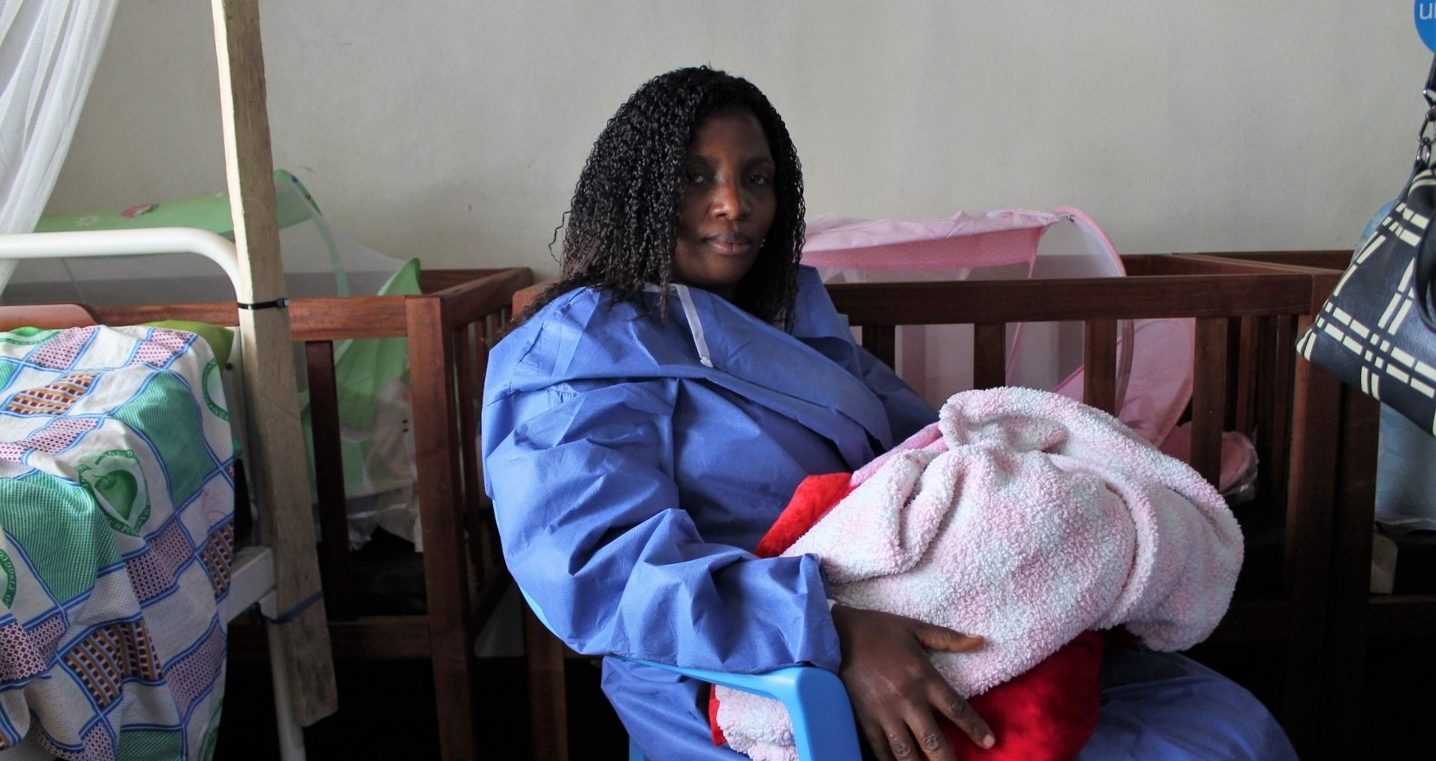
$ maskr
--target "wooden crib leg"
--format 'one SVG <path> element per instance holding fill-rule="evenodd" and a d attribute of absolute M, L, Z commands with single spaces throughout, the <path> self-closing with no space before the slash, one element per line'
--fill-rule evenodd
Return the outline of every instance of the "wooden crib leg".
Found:
<path fill-rule="evenodd" d="M 1363 715 L 1370 606 L 1370 583 L 1377 450 L 1380 410 L 1379 403 L 1350 387 L 1343 387 L 1337 496 L 1332 561 L 1329 632 L 1326 643 L 1325 661 L 1329 664 L 1324 687 L 1321 744 L 1329 759 L 1358 758 L 1370 752 L 1366 733 L 1361 725 Z"/>
<path fill-rule="evenodd" d="M 415 405 L 413 417 L 417 466 L 420 476 L 418 486 L 424 549 L 423 556 L 430 653 L 434 679 L 441 754 L 445 761 L 469 761 L 477 757 L 473 649 L 476 634 L 471 603 L 467 537 L 464 524 L 462 471 L 459 457 L 464 445 L 458 440 L 458 407 L 451 371 L 454 366 L 454 346 L 448 331 L 432 328 L 447 325 L 444 301 L 430 297 L 411 297 L 406 303 L 412 395 L 417 399 L 427 399 L 440 404 Z"/>
<path fill-rule="evenodd" d="M 1329 438 L 1339 427 L 1340 383 L 1333 376 L 1300 361 L 1295 368 L 1293 405 L 1297 413 L 1293 423 L 1286 523 L 1285 579 L 1291 607 L 1282 720 L 1301 758 L 1314 759 L 1321 755 L 1323 689 L 1330 664 L 1326 662 L 1325 642 L 1329 619 L 1329 596 L 1338 464 L 1338 451 Z"/>

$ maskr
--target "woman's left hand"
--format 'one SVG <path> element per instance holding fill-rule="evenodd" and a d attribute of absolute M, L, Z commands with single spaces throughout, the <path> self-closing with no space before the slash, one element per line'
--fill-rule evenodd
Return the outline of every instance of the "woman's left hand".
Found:
<path fill-rule="evenodd" d="M 925 651 L 968 652 L 981 646 L 982 639 L 894 614 L 838 605 L 831 610 L 842 650 L 842 664 L 839 673 L 849 693 L 859 723 L 879 761 L 907 761 L 924 757 L 930 761 L 955 761 L 955 755 L 937 724 L 936 714 L 946 716 L 980 747 L 989 748 L 996 742 L 987 724 L 935 669 Z"/>

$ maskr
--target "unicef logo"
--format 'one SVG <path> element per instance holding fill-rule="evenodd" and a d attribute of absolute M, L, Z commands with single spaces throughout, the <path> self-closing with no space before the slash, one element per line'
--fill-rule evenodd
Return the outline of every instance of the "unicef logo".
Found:
<path fill-rule="evenodd" d="M 1436 53 L 1436 3 L 1431 0 L 1418 0 L 1414 5 L 1414 21 L 1417 32 L 1425 45 L 1432 51 Z"/>

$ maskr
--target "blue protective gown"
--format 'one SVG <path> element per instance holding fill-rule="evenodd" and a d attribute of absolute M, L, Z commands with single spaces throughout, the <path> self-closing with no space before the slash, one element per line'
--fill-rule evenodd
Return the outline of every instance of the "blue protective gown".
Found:
<path fill-rule="evenodd" d="M 803 662 L 837 670 L 840 649 L 826 601 L 826 585 L 815 557 L 756 558 L 751 552 L 805 475 L 853 470 L 936 418 L 936 414 L 880 362 L 854 344 L 845 319 L 836 313 L 813 269 L 803 268 L 791 334 L 775 329 L 706 290 L 672 287 L 666 322 L 651 315 L 658 293 L 643 293 L 647 310 L 586 288 L 559 297 L 502 341 L 490 354 L 482 419 L 486 490 L 493 497 L 506 560 L 514 577 L 565 643 L 582 653 L 625 656 L 749 674 Z M 1144 654 L 1135 676 L 1107 667 L 1101 727 L 1083 758 L 1295 758 L 1285 738 L 1262 706 L 1237 685 L 1179 656 Z M 703 706 L 706 687 L 668 672 L 609 658 L 604 661 L 603 688 L 629 732 L 652 759 L 734 759 L 743 757 L 710 743 Z"/>

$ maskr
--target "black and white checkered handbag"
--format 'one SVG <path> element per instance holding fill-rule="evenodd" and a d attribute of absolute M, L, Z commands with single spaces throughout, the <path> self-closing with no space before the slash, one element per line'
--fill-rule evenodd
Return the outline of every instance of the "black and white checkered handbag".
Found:
<path fill-rule="evenodd" d="M 1297 348 L 1303 357 L 1408 417 L 1429 433 L 1436 437 L 1436 318 L 1431 291 L 1433 270 L 1436 266 L 1436 231 L 1429 230 L 1436 215 L 1436 178 L 1432 166 L 1432 134 L 1436 119 L 1436 61 L 1424 92 L 1429 107 L 1420 134 L 1420 146 L 1414 172 L 1388 215 L 1357 248 L 1353 259 L 1311 327 L 1298 339 Z"/>
<path fill-rule="evenodd" d="M 1436 61 L 1425 89 L 1427 109 L 1412 177 L 1386 217 L 1360 246 L 1312 325 L 1297 341 L 1297 349 L 1303 357 L 1411 419 L 1429 434 L 1436 435 L 1436 312 L 1433 308 L 1432 270 L 1436 268 L 1436 231 L 1429 230 L 1436 215 L 1436 176 L 1432 170 L 1432 136 L 1436 122 Z"/>

